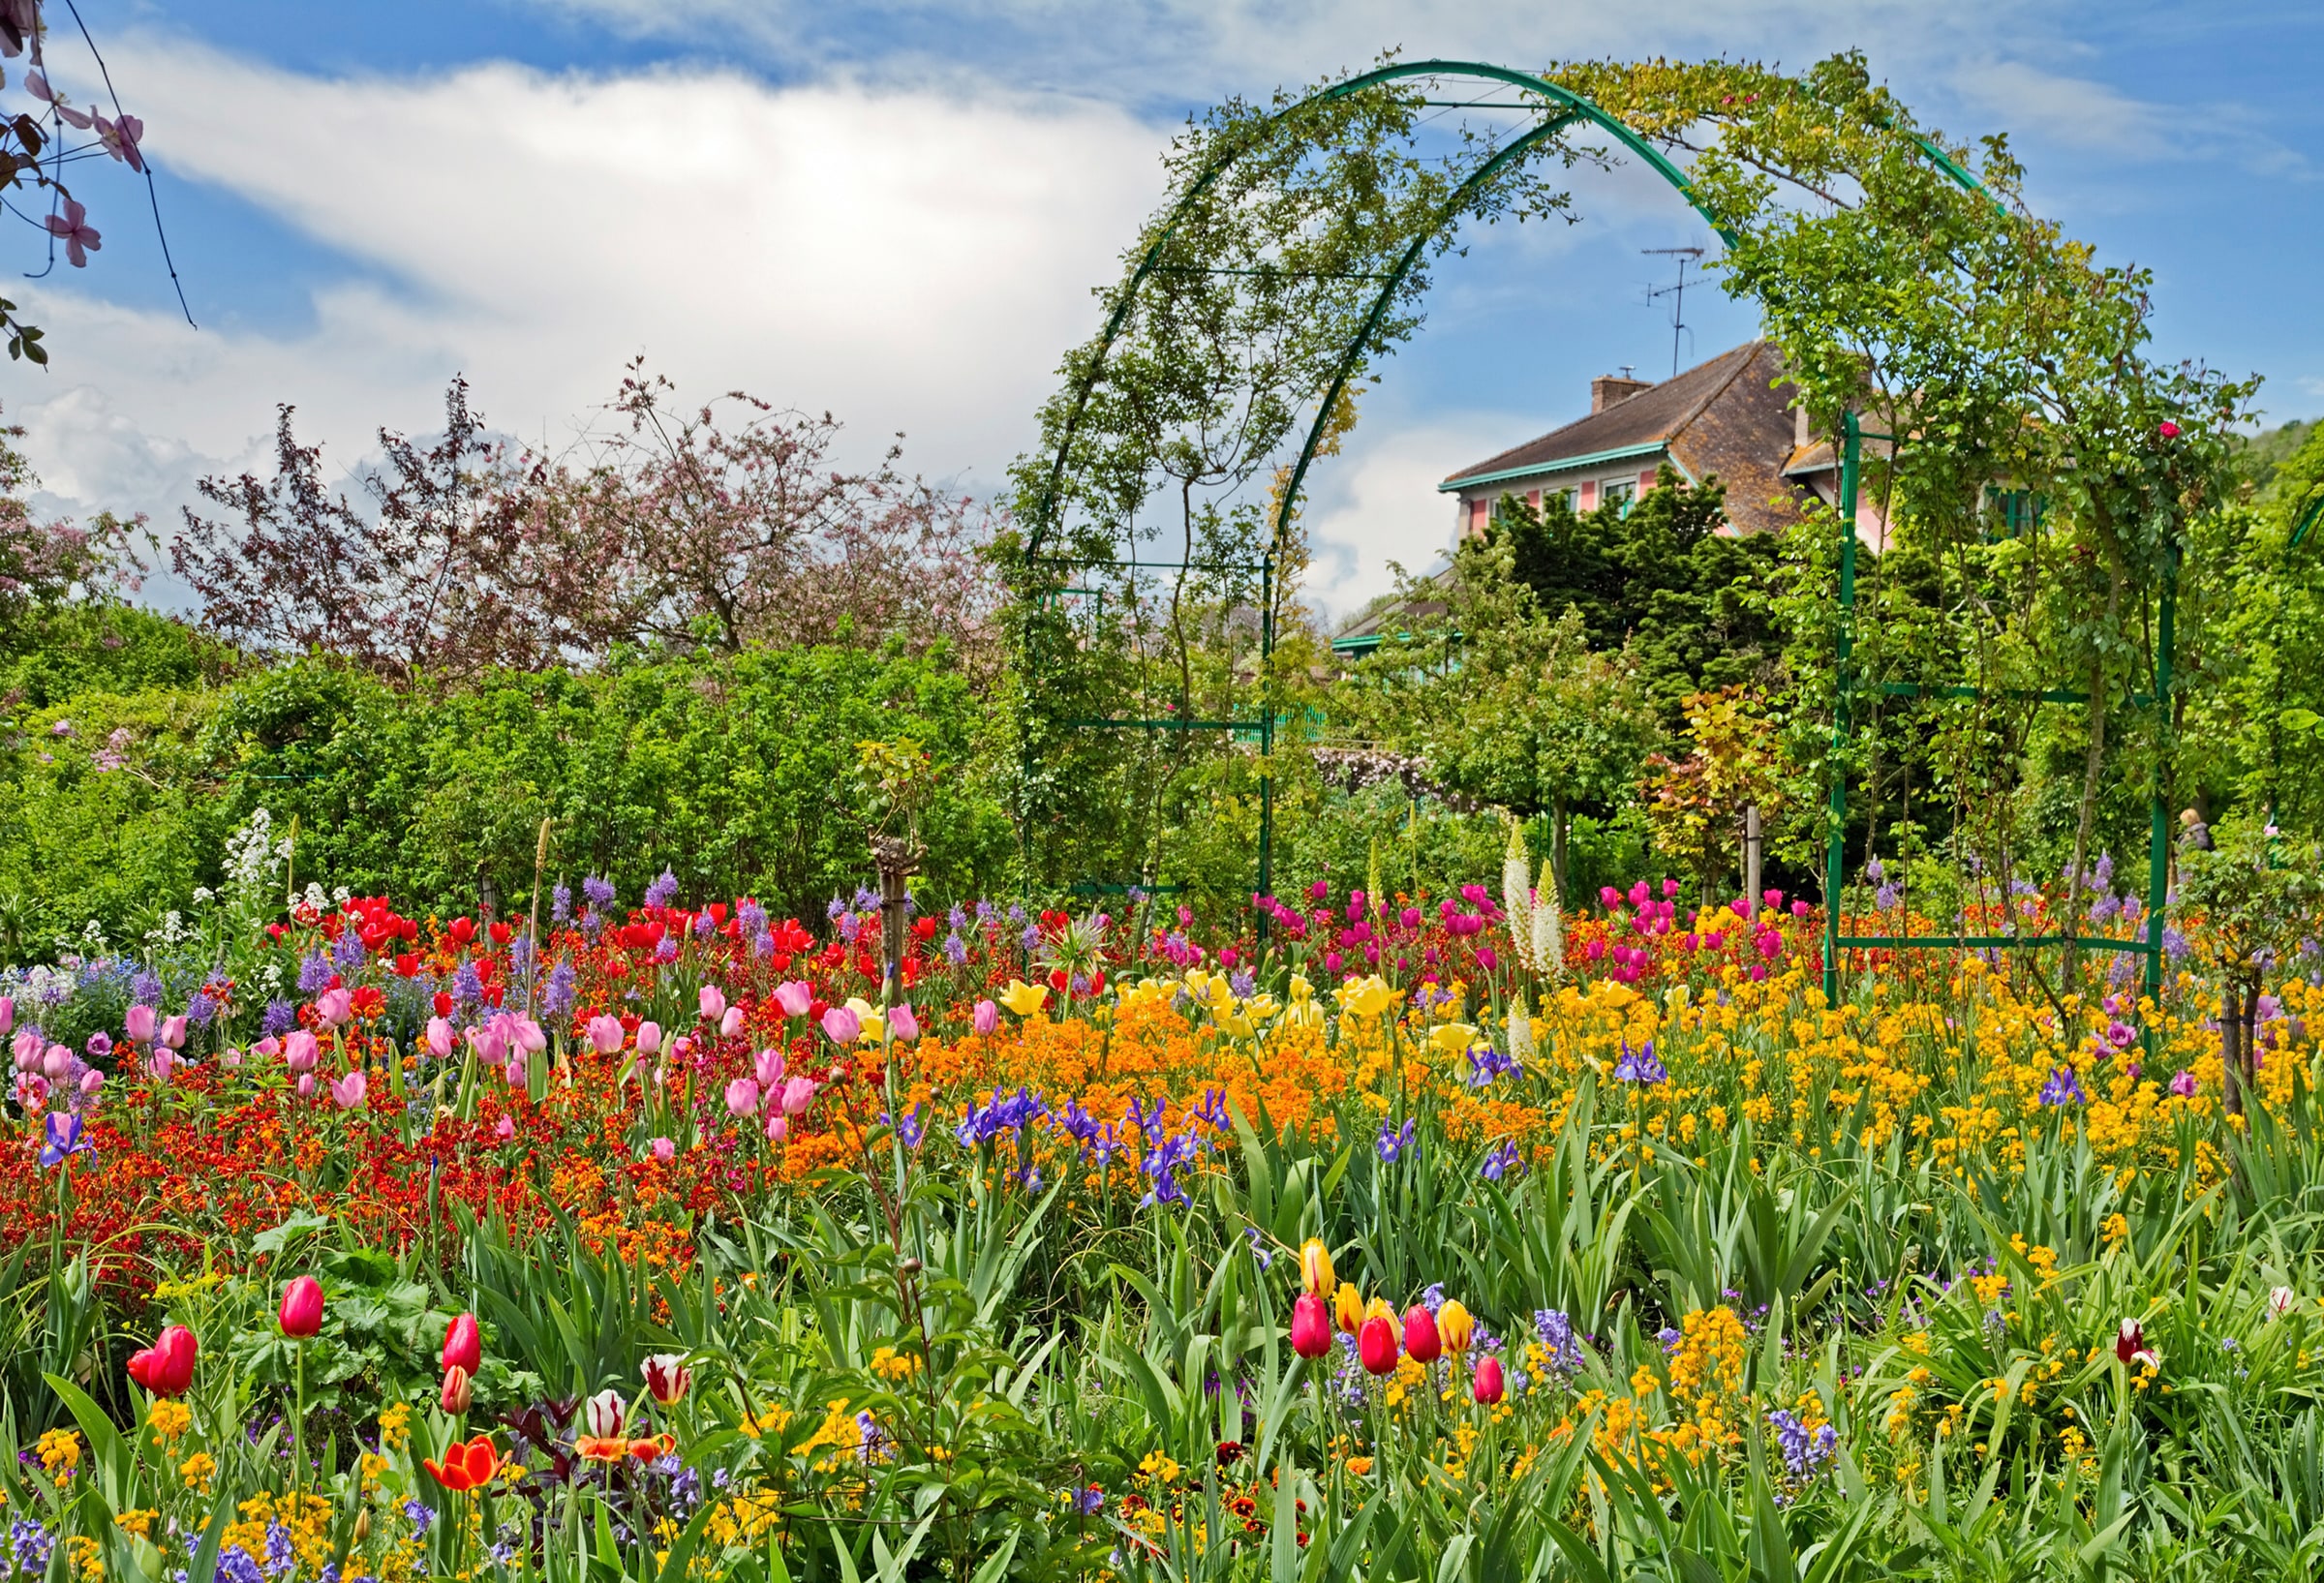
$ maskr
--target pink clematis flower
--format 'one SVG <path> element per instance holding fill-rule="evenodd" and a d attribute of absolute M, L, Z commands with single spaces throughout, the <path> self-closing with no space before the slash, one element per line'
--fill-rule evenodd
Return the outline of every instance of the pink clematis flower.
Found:
<path fill-rule="evenodd" d="M 93 116 L 94 126 L 103 144 L 110 156 L 129 165 L 132 169 L 141 172 L 144 167 L 139 145 L 143 130 L 141 120 L 136 116 L 124 113 L 115 120 L 109 120 L 101 114 Z"/>

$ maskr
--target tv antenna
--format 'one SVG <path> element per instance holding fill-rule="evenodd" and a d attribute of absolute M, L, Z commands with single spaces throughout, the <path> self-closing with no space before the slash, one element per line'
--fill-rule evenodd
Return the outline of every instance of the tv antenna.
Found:
<path fill-rule="evenodd" d="M 1670 317 L 1673 333 L 1672 377 L 1679 373 L 1680 336 L 1682 332 L 1691 337 L 1692 329 L 1683 321 L 1683 295 L 1686 284 L 1685 272 L 1690 260 L 1698 262 L 1706 251 L 1698 246 L 1641 249 L 1642 254 L 1657 256 L 1675 256 L 1678 260 L 1678 279 L 1674 286 L 1664 288 L 1649 287 L 1646 293 L 1649 306 L 1666 295 L 1674 298 Z"/>

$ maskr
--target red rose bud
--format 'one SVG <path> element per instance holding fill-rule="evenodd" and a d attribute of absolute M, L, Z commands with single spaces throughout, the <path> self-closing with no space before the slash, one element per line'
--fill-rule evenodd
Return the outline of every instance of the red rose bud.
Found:
<path fill-rule="evenodd" d="M 464 1414 L 469 1410 L 473 1395 L 473 1380 L 469 1370 L 456 1364 L 446 1369 L 440 1396 L 440 1406 L 446 1415 L 456 1416 Z"/>
<path fill-rule="evenodd" d="M 1394 1322 L 1389 1318 L 1376 1316 L 1365 1321 L 1359 1333 L 1359 1351 L 1361 1362 L 1366 1371 L 1375 1376 L 1386 1376 L 1396 1368 L 1399 1356 L 1399 1339 Z"/>
<path fill-rule="evenodd" d="M 289 1283 L 285 1290 L 277 1316 L 282 1334 L 294 1339 L 310 1338 L 320 1332 L 324 1307 L 324 1296 L 318 1281 L 310 1276 L 302 1276 Z"/>
<path fill-rule="evenodd" d="M 1403 1329 L 1404 1349 L 1415 1360 L 1423 1364 L 1432 1362 L 1442 1355 L 1442 1343 L 1433 1314 L 1425 1306 L 1414 1305 L 1405 1316 Z"/>
<path fill-rule="evenodd" d="M 1475 1371 L 1472 1386 L 1473 1399 L 1480 1404 L 1489 1406 L 1497 1404 L 1504 1398 L 1505 1386 L 1502 1366 L 1497 1357 L 1488 1355 L 1480 1358 Z"/>
<path fill-rule="evenodd" d="M 131 1378 L 154 1395 L 167 1398 L 181 1395 L 190 1387 L 199 1347 L 193 1331 L 182 1324 L 165 1327 L 152 1346 L 133 1355 L 126 1365 Z"/>
<path fill-rule="evenodd" d="M 2157 433 L 2162 439 L 2169 440 L 2178 438 L 2182 432 L 2181 427 L 2173 420 L 2165 419 L 2158 424 Z"/>
<path fill-rule="evenodd" d="M 442 1364 L 447 1371 L 456 1367 L 473 1377 L 479 1368 L 481 1360 L 480 1337 L 476 1319 L 473 1313 L 463 1312 L 448 1324 L 441 1356 Z"/>
<path fill-rule="evenodd" d="M 1331 1348 L 1332 1327 L 1330 1315 L 1322 1298 L 1311 1293 L 1301 1293 L 1295 1301 L 1289 1338 L 1295 1351 L 1300 1357 L 1312 1359 L 1325 1355 Z"/>

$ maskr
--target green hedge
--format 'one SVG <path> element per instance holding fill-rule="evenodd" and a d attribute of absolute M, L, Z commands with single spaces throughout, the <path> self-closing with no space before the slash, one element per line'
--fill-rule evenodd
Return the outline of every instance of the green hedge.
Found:
<path fill-rule="evenodd" d="M 857 741 L 911 735 L 929 747 L 942 773 L 925 822 L 930 887 L 947 897 L 1001 885 L 1014 842 L 985 745 L 994 740 L 986 703 L 940 651 L 927 657 L 847 649 L 754 650 L 731 656 L 627 657 L 599 673 L 499 674 L 455 692 L 398 694 L 368 676 L 315 658 L 226 676 L 200 669 L 82 665 L 52 641 L 35 667 L 44 675 L 76 674 L 93 685 L 18 699 L 0 777 L 0 949 L 22 960 L 95 919 L 114 941 L 144 932 L 200 884 L 216 884 L 226 836 L 262 805 L 282 830 L 298 818 L 297 875 L 366 894 L 384 890 L 402 908 L 473 908 L 485 882 L 509 909 L 529 897 L 540 821 L 558 820 L 551 877 L 603 873 L 632 901 L 666 865 L 689 898 L 752 892 L 776 911 L 806 914 L 868 877 L 865 839 L 848 794 Z M 99 759 L 116 743 L 125 764 L 102 770 Z"/>

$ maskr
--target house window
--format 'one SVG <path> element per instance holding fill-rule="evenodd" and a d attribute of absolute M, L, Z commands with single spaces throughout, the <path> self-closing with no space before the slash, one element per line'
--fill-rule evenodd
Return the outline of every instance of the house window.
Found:
<path fill-rule="evenodd" d="M 1472 533 L 1481 534 L 1485 532 L 1489 522 L 1490 502 L 1486 499 L 1479 498 L 1469 501 L 1469 529 Z"/>
<path fill-rule="evenodd" d="M 1585 512 L 1595 509 L 1598 502 L 1598 485 L 1595 480 L 1581 482 L 1578 488 L 1578 511 Z"/>
<path fill-rule="evenodd" d="M 1627 517 L 1635 501 L 1638 486 L 1634 480 L 1624 479 L 1608 481 L 1602 486 L 1602 503 L 1614 506 L 1620 515 Z"/>

